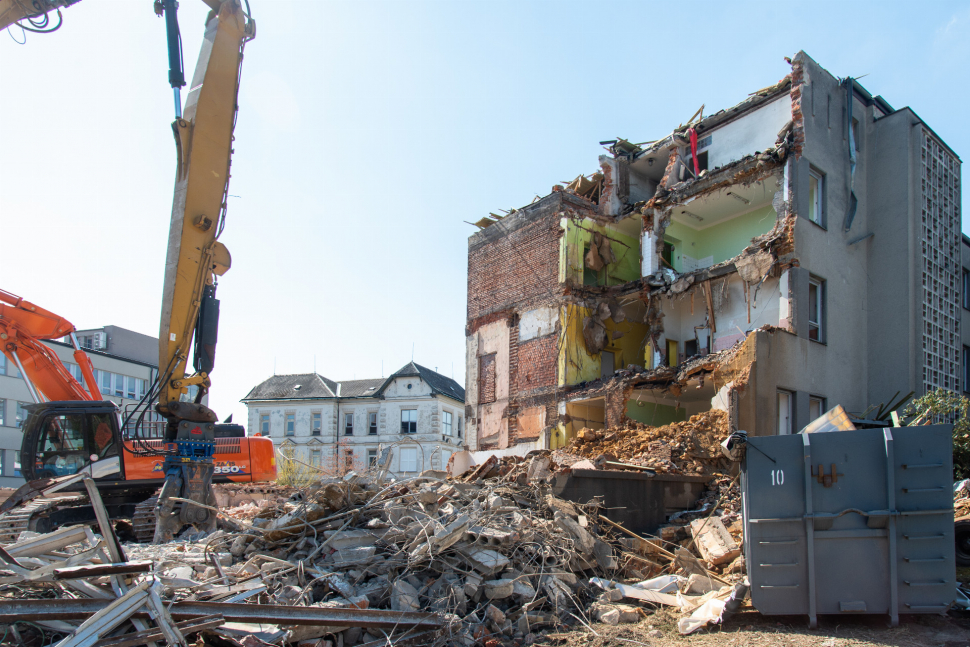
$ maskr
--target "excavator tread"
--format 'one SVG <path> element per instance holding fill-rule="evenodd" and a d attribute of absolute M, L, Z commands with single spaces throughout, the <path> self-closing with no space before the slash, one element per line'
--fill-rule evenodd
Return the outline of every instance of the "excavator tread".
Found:
<path fill-rule="evenodd" d="M 7 544 L 16 542 L 22 532 L 32 530 L 33 521 L 57 507 L 66 504 L 71 505 L 86 502 L 88 497 L 82 496 L 63 497 L 38 499 L 27 503 L 0 515 L 0 543 Z"/>
<path fill-rule="evenodd" d="M 154 538 L 156 523 L 156 517 L 154 513 L 154 509 L 158 499 L 158 491 L 152 497 L 140 503 L 136 506 L 134 515 L 132 521 L 133 532 L 139 543 L 151 543 Z"/>

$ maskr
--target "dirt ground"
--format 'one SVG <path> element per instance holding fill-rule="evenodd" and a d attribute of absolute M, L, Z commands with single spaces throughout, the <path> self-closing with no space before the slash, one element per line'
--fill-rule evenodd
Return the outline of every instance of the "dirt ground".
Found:
<path fill-rule="evenodd" d="M 634 625 L 611 626 L 595 623 L 590 626 L 599 636 L 588 631 L 576 630 L 566 633 L 551 633 L 536 640 L 536 645 L 555 647 L 620 647 L 640 644 L 655 647 L 674 645 L 705 647 L 842 647 L 869 645 L 897 647 L 970 647 L 970 612 L 952 612 L 947 616 L 916 615 L 902 616 L 898 627 L 888 627 L 888 616 L 820 617 L 818 629 L 809 629 L 807 617 L 791 616 L 764 616 L 753 610 L 739 612 L 727 620 L 723 626 L 700 631 L 690 636 L 680 636 L 676 626 L 678 616 L 661 610 Z M 654 637 L 649 634 L 658 629 L 663 637 Z"/>

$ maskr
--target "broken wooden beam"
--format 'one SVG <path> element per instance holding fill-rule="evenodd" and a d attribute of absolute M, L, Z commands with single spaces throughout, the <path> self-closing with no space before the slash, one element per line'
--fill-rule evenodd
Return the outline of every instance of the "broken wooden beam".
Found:
<path fill-rule="evenodd" d="M 109 575 L 130 574 L 148 572 L 152 571 L 153 563 L 150 559 L 123 563 L 95 564 L 55 569 L 53 575 L 53 580 L 62 580 L 77 579 Z"/>

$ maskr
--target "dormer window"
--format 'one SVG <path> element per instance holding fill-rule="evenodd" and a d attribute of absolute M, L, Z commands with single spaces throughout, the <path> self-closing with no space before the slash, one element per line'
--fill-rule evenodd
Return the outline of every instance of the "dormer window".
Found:
<path fill-rule="evenodd" d="M 302 385 L 298 384 L 293 387 L 294 392 L 295 391 L 299 391 L 301 389 Z"/>

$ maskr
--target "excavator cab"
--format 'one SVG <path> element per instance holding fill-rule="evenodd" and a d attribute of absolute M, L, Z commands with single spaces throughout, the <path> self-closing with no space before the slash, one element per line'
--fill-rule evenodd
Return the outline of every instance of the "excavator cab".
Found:
<path fill-rule="evenodd" d="M 27 405 L 28 416 L 24 423 L 21 455 L 23 475 L 27 481 L 73 475 L 89 464 L 119 455 L 122 450 L 117 405 L 108 401 L 57 401 Z M 105 478 L 109 480 L 124 480 L 122 460 L 121 474 L 113 474 Z"/>

